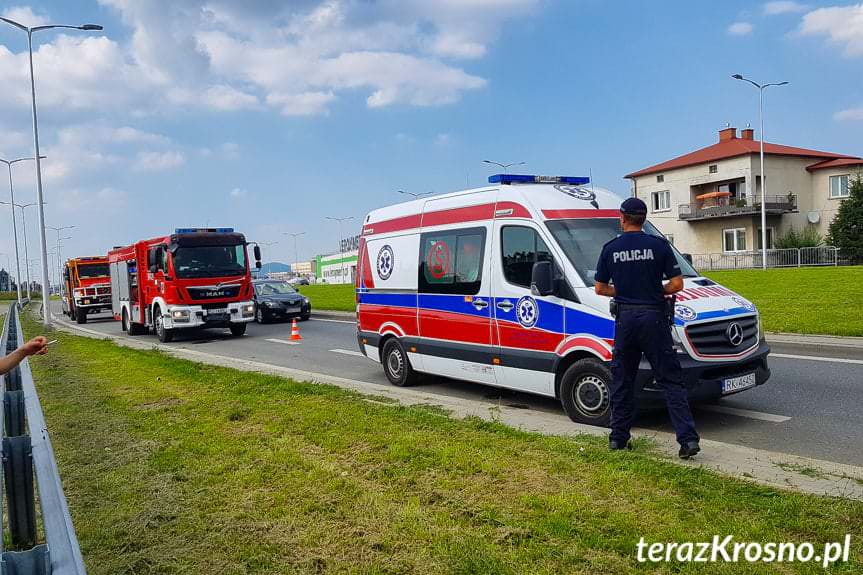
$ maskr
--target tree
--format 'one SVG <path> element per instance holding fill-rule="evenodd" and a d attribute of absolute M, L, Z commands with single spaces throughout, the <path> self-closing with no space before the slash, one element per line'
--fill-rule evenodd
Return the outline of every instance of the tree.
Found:
<path fill-rule="evenodd" d="M 837 214 L 830 226 L 828 240 L 830 244 L 841 249 L 845 255 L 851 258 L 854 263 L 863 262 L 863 174 L 858 173 L 855 179 L 849 183 L 849 197 L 842 200 Z"/>
<path fill-rule="evenodd" d="M 792 226 L 786 233 L 775 240 L 775 248 L 780 249 L 796 249 L 808 247 L 816 247 L 824 243 L 823 238 L 813 226 L 806 226 L 800 233 Z"/>

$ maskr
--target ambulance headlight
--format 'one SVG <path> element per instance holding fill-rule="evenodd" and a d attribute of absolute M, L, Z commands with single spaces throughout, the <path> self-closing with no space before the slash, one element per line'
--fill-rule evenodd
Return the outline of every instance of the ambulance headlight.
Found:
<path fill-rule="evenodd" d="M 176 310 L 172 311 L 172 321 L 179 322 L 186 322 L 190 321 L 190 314 L 189 310 Z"/>
<path fill-rule="evenodd" d="M 242 315 L 245 317 L 250 317 L 254 315 L 255 313 L 255 308 L 254 304 L 247 304 L 242 306 Z"/>

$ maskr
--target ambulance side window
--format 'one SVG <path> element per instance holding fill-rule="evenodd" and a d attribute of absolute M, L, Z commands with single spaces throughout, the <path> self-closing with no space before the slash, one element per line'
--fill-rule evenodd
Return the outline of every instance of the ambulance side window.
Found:
<path fill-rule="evenodd" d="M 530 288 L 533 265 L 538 261 L 553 261 L 550 250 L 536 231 L 531 228 L 520 226 L 504 226 L 501 231 L 501 249 L 503 273 L 505 278 L 509 283 L 526 288 Z"/>
<path fill-rule="evenodd" d="M 475 295 L 480 291 L 486 232 L 485 228 L 472 228 L 468 229 L 425 233 L 421 237 L 419 280 L 419 289 L 421 293 L 436 293 L 470 295 Z"/>

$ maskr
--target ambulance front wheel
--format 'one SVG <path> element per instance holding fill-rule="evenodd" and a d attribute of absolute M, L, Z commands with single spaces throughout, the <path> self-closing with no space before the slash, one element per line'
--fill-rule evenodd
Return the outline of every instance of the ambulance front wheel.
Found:
<path fill-rule="evenodd" d="M 568 416 L 575 422 L 604 427 L 608 427 L 610 423 L 611 410 L 610 405 L 610 387 L 612 379 L 611 372 L 600 360 L 591 358 L 585 358 L 577 361 L 567 369 L 562 378 L 560 390 L 560 399 L 563 407 Z"/>
<path fill-rule="evenodd" d="M 390 383 L 399 387 L 404 387 L 414 385 L 419 377 L 412 367 L 405 351 L 400 341 L 397 338 L 393 337 L 386 341 L 383 348 L 381 358 L 385 374 Z"/>

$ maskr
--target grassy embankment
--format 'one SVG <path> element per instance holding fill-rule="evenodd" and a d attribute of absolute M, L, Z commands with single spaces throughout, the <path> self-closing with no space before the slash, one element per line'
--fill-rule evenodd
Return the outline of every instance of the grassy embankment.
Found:
<path fill-rule="evenodd" d="M 762 270 L 745 270 L 704 272 L 707 276 L 752 301 L 758 308 L 762 316 L 764 329 L 771 332 L 785 332 L 847 336 L 863 336 L 863 267 L 859 266 L 822 268 L 793 268 Z"/>
<path fill-rule="evenodd" d="M 601 437 L 558 438 L 523 432 L 477 419 L 454 420 L 432 407 L 402 407 L 335 388 L 192 363 L 152 351 L 132 351 L 104 342 L 55 332 L 60 342 L 45 356 L 31 359 L 75 526 L 90 573 L 458 573 L 469 574 L 678 572 L 681 566 L 638 565 L 635 546 L 642 535 L 648 541 L 710 541 L 714 535 L 732 534 L 738 541 L 837 542 L 852 533 L 851 564 L 833 566 L 832 573 L 859 573 L 862 569 L 863 503 L 784 492 L 660 461 L 643 442 L 631 453 L 609 453 Z M 774 573 L 776 565 L 692 564 L 682 568 L 687 573 Z M 816 565 L 782 564 L 782 573 L 823 573 Z M 25 333 L 33 335 L 37 326 L 27 318 Z"/>
<path fill-rule="evenodd" d="M 322 310 L 326 310 L 347 311 L 352 312 L 356 310 L 355 287 L 350 284 L 315 284 L 317 285 L 297 286 L 297 289 L 311 300 L 313 312 L 317 309 Z"/>

